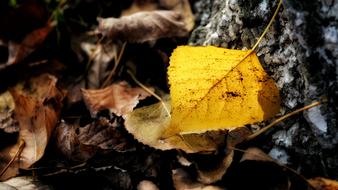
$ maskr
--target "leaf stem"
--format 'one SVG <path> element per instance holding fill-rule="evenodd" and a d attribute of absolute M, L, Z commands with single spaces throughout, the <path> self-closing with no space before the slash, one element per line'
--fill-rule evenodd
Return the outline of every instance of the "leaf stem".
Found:
<path fill-rule="evenodd" d="M 279 0 L 279 2 L 275 11 L 270 21 L 267 26 L 264 30 L 263 32 L 255 44 L 251 49 L 251 50 L 255 50 L 259 44 L 266 34 L 268 30 L 272 24 L 275 19 L 275 18 L 277 15 L 282 4 L 282 1 L 284 0 Z"/>

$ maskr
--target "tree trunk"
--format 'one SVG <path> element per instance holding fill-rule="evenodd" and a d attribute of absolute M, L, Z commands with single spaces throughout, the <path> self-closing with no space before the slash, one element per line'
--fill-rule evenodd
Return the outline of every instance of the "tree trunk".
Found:
<path fill-rule="evenodd" d="M 266 35 L 256 51 L 263 66 L 266 70 L 275 80 L 280 90 L 282 101 L 281 115 L 317 100 L 327 99 L 328 102 L 304 112 L 295 117 L 290 118 L 262 137 L 262 148 L 269 152 L 272 157 L 291 166 L 307 177 L 322 176 L 338 179 L 338 151 L 337 105 L 338 41 L 338 1 L 330 0 L 304 1 L 296 0 L 285 0 L 274 23 Z M 190 45 L 212 45 L 235 49 L 249 49 L 253 46 L 271 18 L 278 2 L 265 0 L 254 0 L 250 1 L 240 0 L 196 0 L 193 6 L 196 12 L 197 26 L 190 39 Z"/>

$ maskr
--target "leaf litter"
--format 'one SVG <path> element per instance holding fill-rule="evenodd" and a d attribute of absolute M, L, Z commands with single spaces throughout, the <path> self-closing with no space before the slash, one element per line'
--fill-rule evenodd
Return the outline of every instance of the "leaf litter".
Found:
<path fill-rule="evenodd" d="M 42 157 L 49 140 L 58 120 L 58 116 L 60 113 L 62 105 L 62 100 L 64 96 L 62 91 L 59 90 L 56 86 L 57 79 L 53 76 L 47 74 L 43 74 L 35 78 L 33 78 L 25 84 L 18 85 L 17 87 L 10 89 L 10 92 L 13 97 L 15 104 L 14 115 L 14 119 L 18 121 L 19 129 L 18 139 L 16 144 L 8 146 L 0 152 L 2 158 L 1 165 L 1 171 L 5 166 L 15 156 L 17 151 L 20 147 L 20 142 L 24 141 L 25 145 L 20 154 L 20 159 L 11 165 L 1 177 L 2 180 L 13 176 L 17 174 L 19 168 L 27 169 L 28 168 Z"/>
<path fill-rule="evenodd" d="M 148 188 L 159 189 L 168 188 L 168 184 L 177 189 L 231 189 L 233 184 L 225 182 L 238 174 L 233 168 L 240 168 L 240 172 L 251 173 L 245 168 L 247 162 L 254 161 L 270 163 L 275 161 L 260 158 L 264 153 L 250 149 L 244 151 L 242 161 L 238 160 L 240 149 L 261 133 L 253 134 L 245 125 L 258 122 L 272 118 L 279 110 L 279 92 L 274 82 L 263 69 L 254 51 L 277 14 L 281 1 L 270 23 L 252 50 L 232 50 L 208 46 L 204 47 L 180 46 L 173 51 L 168 69 L 170 94 L 157 92 L 156 79 L 138 81 L 132 73 L 139 75 L 138 70 L 130 67 L 132 60 L 120 59 L 124 53 L 128 56 L 133 54 L 134 43 L 143 43 L 148 50 L 160 52 L 162 58 L 167 59 L 180 38 L 188 36 L 194 25 L 194 20 L 189 1 L 185 0 L 175 0 L 143 1 L 135 0 L 128 9 L 121 10 L 120 17 L 99 18 L 95 33 L 103 37 L 95 43 L 91 40 L 81 40 L 73 50 L 81 64 L 74 66 L 66 62 L 66 73 L 55 72 L 52 68 L 35 71 L 22 82 L 8 88 L 6 92 L 0 95 L 0 137 L 4 136 L 7 142 L 0 146 L 0 162 L 1 180 L 32 171 L 41 179 L 60 178 L 64 181 L 77 179 L 72 176 L 69 180 L 62 175 L 75 176 L 94 171 L 89 180 L 80 180 L 76 186 L 90 188 L 89 182 L 101 176 L 108 180 L 97 183 L 104 189 L 117 189 Z M 47 35 L 63 34 L 60 28 L 64 10 L 81 3 L 70 4 L 61 2 L 50 18 L 58 20 L 56 25 L 49 23 L 28 33 L 21 43 L 15 44 L 5 38 L 2 46 L 9 47 L 9 61 L 0 67 L 6 73 L 10 64 L 16 67 L 37 49 L 42 47 Z M 302 190 L 306 181 L 290 170 L 281 176 L 280 183 L 273 187 L 290 188 L 298 180 Z M 87 54 L 87 58 L 81 58 L 81 49 Z M 78 75 L 79 66 L 85 74 Z M 149 96 L 154 96 L 161 102 L 153 104 L 156 100 Z M 242 184 L 236 184 L 233 189 L 240 188 Z M 277 168 L 282 169 L 287 168 L 277 164 Z M 147 67 L 146 63 L 135 68 Z M 161 46 L 168 43 L 171 48 Z M 78 34 L 74 30 L 73 39 Z M 48 142 L 57 146 L 47 146 Z M 45 74 L 51 71 L 56 75 Z M 46 66 L 52 66 L 47 60 Z M 60 58 L 63 62 L 68 59 Z M 64 188 L 63 184 L 56 184 Z M 74 70 L 78 73 L 73 76 Z M 176 160 L 178 154 L 180 159 Z"/>

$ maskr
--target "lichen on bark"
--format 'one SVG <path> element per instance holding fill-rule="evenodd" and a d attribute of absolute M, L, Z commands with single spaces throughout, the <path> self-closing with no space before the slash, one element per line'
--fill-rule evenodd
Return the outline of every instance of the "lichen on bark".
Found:
<path fill-rule="evenodd" d="M 327 103 L 307 111 L 297 117 L 290 118 L 271 132 L 265 135 L 265 144 L 261 146 L 269 151 L 270 155 L 298 169 L 304 175 L 309 177 L 320 175 L 338 179 L 338 155 L 336 151 L 338 147 L 337 110 L 337 104 L 338 90 L 337 86 L 338 76 L 338 1 L 326 0 L 315 1 L 283 0 L 283 7 L 274 23 L 256 51 L 265 69 L 275 80 L 281 92 L 282 104 L 281 115 L 316 100 L 327 99 Z M 242 0 L 198 0 L 194 2 L 197 24 L 189 40 L 190 45 L 211 45 L 235 49 L 248 49 L 252 47 L 268 23 L 277 5 L 277 1 L 259 0 L 248 1 Z"/>

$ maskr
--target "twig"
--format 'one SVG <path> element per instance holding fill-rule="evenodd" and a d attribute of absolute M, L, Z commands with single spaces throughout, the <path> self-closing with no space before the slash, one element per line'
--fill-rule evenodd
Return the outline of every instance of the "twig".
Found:
<path fill-rule="evenodd" d="M 20 138 L 19 146 L 17 151 L 13 157 L 2 171 L 1 170 L 0 176 L 1 176 L 5 173 L 15 160 L 18 155 L 20 155 L 22 151 L 25 146 L 25 141 L 21 139 Z"/>
<path fill-rule="evenodd" d="M 115 60 L 115 63 L 113 68 L 109 74 L 109 75 L 105 81 L 104 82 L 102 86 L 102 87 L 106 87 L 109 83 L 114 75 L 119 64 L 121 60 L 123 54 L 125 50 L 125 48 L 127 44 L 127 42 L 124 42 L 118 56 Z"/>
<path fill-rule="evenodd" d="M 147 87 L 137 80 L 133 73 L 129 70 L 127 70 L 127 72 L 135 82 L 136 83 L 146 91 L 152 95 L 157 99 L 160 101 L 167 113 L 170 118 L 171 116 L 170 112 L 169 110 L 160 96 L 159 96 L 153 92 Z"/>
<path fill-rule="evenodd" d="M 319 101 L 317 101 L 311 104 L 298 109 L 279 118 L 274 121 L 267 126 L 263 128 L 251 135 L 246 138 L 244 142 L 249 141 L 255 138 L 261 134 L 265 132 L 269 129 L 283 121 L 292 116 L 316 106 L 320 105 L 322 103 Z"/>
<path fill-rule="evenodd" d="M 270 21 L 265 29 L 255 44 L 251 50 L 255 50 L 263 38 L 266 34 L 268 30 L 272 24 L 275 19 L 275 18 L 277 15 L 282 4 L 282 1 L 284 0 L 279 0 L 279 2 L 275 11 Z"/>

